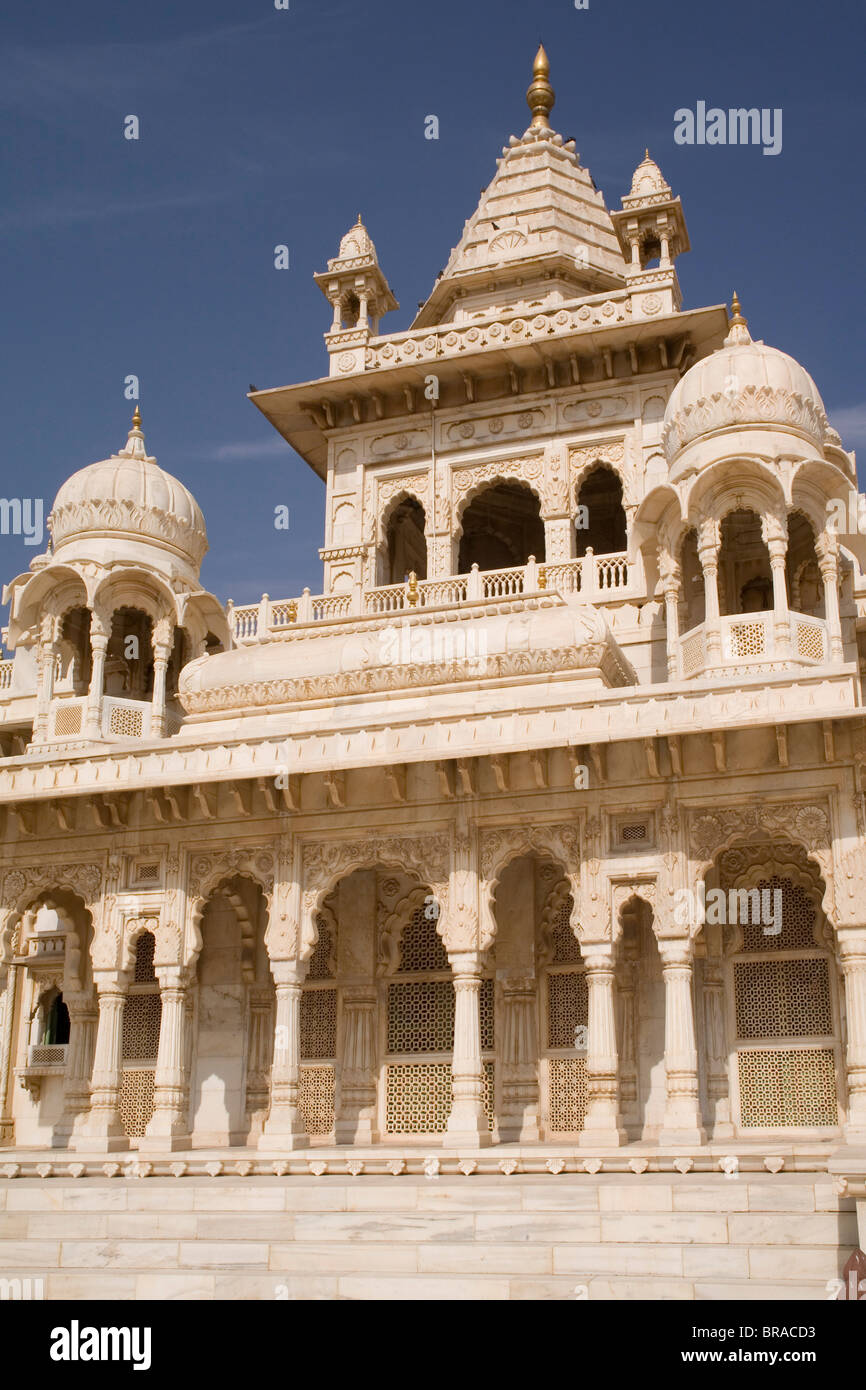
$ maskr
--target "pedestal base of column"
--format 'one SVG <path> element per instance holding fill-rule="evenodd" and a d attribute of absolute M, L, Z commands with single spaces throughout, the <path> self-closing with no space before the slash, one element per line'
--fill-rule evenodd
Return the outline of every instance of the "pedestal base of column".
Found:
<path fill-rule="evenodd" d="M 190 1149 L 192 1145 L 192 1135 L 185 1127 L 161 1132 L 151 1133 L 149 1129 L 139 1140 L 139 1150 L 143 1152 L 173 1152 Z"/>
<path fill-rule="evenodd" d="M 694 1128 L 672 1129 L 662 1128 L 659 1133 L 657 1140 L 658 1145 L 664 1147 L 690 1147 L 707 1145 L 707 1133 L 701 1128 Z"/>
<path fill-rule="evenodd" d="M 843 1136 L 845 1144 L 858 1148 L 866 1149 L 866 1120 L 861 1121 L 859 1118 L 843 1125 Z"/>
<path fill-rule="evenodd" d="M 282 1152 L 290 1152 L 309 1147 L 309 1137 L 302 1117 L 299 1112 L 281 1113 L 268 1118 L 257 1144 L 258 1150 Z"/>
<path fill-rule="evenodd" d="M 379 1134 L 371 1118 L 364 1116 L 356 1118 L 338 1120 L 335 1127 L 335 1140 L 337 1144 L 366 1145 L 371 1145 L 379 1142 Z"/>
<path fill-rule="evenodd" d="M 111 1132 L 95 1133 L 91 1131 L 71 1136 L 68 1147 L 76 1152 L 87 1153 L 108 1153 L 128 1151 L 130 1147 L 129 1137 L 123 1132 Z"/>
<path fill-rule="evenodd" d="M 486 1113 L 477 1114 L 473 1107 L 454 1107 L 449 1117 L 443 1142 L 448 1146 L 477 1148 L 490 1146 L 493 1142 Z"/>
<path fill-rule="evenodd" d="M 578 1137 L 578 1145 L 582 1148 L 619 1147 L 628 1143 L 628 1136 L 626 1130 L 620 1127 L 600 1128 L 583 1128 Z"/>

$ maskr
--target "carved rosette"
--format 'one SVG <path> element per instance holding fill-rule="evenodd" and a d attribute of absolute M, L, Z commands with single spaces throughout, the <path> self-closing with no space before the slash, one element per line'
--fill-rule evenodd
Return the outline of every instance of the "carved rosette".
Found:
<path fill-rule="evenodd" d="M 480 832 L 479 863 L 480 873 L 479 896 L 481 950 L 488 949 L 496 934 L 496 925 L 493 910 L 493 899 L 503 871 L 513 859 L 527 855 L 552 860 L 560 866 L 574 900 L 572 924 L 579 933 L 580 928 L 574 918 L 580 903 L 579 881 L 580 851 L 580 835 L 577 825 L 570 823 L 541 824 L 527 826 L 485 827 Z"/>
<path fill-rule="evenodd" d="M 711 810 L 693 810 L 689 818 L 688 835 L 692 859 L 698 861 L 693 876 L 695 880 L 704 876 L 720 852 L 741 841 L 745 842 L 782 840 L 801 845 L 819 869 L 825 885 L 823 909 L 830 920 L 835 920 L 834 879 L 829 811 L 825 806 L 812 803 L 754 803 L 737 809 Z"/>
<path fill-rule="evenodd" d="M 387 866 L 416 876 L 441 905 L 446 892 L 449 869 L 449 840 L 445 831 L 420 836 L 370 836 L 360 840 L 310 841 L 303 846 L 301 860 L 301 936 L 299 952 L 301 959 L 310 959 L 318 939 L 317 919 L 325 898 L 341 878 L 357 869 Z"/>
<path fill-rule="evenodd" d="M 546 515 L 545 476 L 545 462 L 542 454 L 518 459 L 504 459 L 481 464 L 470 464 L 466 466 L 456 466 L 452 469 L 451 482 L 452 532 L 456 534 L 462 523 L 462 515 L 465 508 L 475 495 L 487 485 L 502 482 L 518 481 L 527 484 L 538 496 L 541 502 L 542 516 Z"/>

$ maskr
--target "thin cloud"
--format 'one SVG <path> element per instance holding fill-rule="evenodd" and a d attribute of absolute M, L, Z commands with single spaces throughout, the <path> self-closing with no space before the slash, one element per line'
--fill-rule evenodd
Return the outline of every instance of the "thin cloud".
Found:
<path fill-rule="evenodd" d="M 12 231 L 139 214 L 165 209 L 195 208 L 223 201 L 237 196 L 236 191 L 222 187 L 212 189 L 186 190 L 175 193 L 157 193 L 151 196 L 101 195 L 96 194 L 84 199 L 74 191 L 68 194 L 59 192 L 48 197 L 34 200 L 0 214 L 0 231 Z"/>
<path fill-rule="evenodd" d="M 829 416 L 832 427 L 838 431 L 842 438 L 843 445 L 848 448 L 856 446 L 866 447 L 866 403 L 829 411 Z"/>

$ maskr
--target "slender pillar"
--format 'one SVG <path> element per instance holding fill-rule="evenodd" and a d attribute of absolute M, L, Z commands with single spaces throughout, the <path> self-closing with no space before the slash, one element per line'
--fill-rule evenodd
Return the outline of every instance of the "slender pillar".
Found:
<path fill-rule="evenodd" d="M 718 568 L 720 544 L 718 525 L 714 520 L 702 524 L 699 533 L 698 553 L 703 573 L 705 597 L 705 625 L 707 660 L 709 664 L 719 664 L 722 656 L 719 597 L 718 588 Z"/>
<path fill-rule="evenodd" d="M 770 569 L 773 574 L 773 643 L 777 656 L 791 656 L 791 620 L 788 614 L 788 586 L 785 580 L 785 557 L 789 551 L 787 539 L 775 537 L 766 543 L 770 553 Z"/>
<path fill-rule="evenodd" d="M 108 634 L 96 612 L 91 614 L 91 637 L 92 667 L 91 680 L 87 698 L 85 732 L 90 738 L 99 738 L 101 734 L 101 719 Z"/>
<path fill-rule="evenodd" d="M 452 1103 L 447 1126 L 447 1143 L 475 1148 L 491 1144 L 491 1137 L 487 1115 L 484 1104 L 484 1076 L 481 1057 L 480 995 L 481 991 L 482 957 L 480 952 L 459 952 L 449 955 L 454 980 L 455 996 L 455 1028 L 452 1067 Z"/>
<path fill-rule="evenodd" d="M 258 1147 L 272 1151 L 288 1151 L 307 1146 L 309 1141 L 299 1107 L 300 1071 L 300 1014 L 302 983 L 308 967 L 307 962 L 289 961 L 270 961 L 275 983 L 275 1019 L 273 1061 L 271 1073 L 270 1108 Z"/>
<path fill-rule="evenodd" d="M 188 1120 L 189 1098 L 189 1078 L 185 1066 L 186 1045 L 185 1030 L 187 991 L 180 971 L 175 968 L 158 967 L 157 973 L 160 983 L 161 1011 L 153 1113 L 138 1147 L 144 1150 L 173 1150 L 189 1147 L 191 1140 Z"/>
<path fill-rule="evenodd" d="M 50 708 L 53 696 L 57 651 L 54 639 L 54 623 L 52 619 L 44 619 L 45 630 L 40 639 L 38 658 L 39 678 L 37 696 L 35 724 L 33 738 L 33 742 L 43 742 L 49 738 Z"/>
<path fill-rule="evenodd" d="M 537 985 L 535 977 L 513 977 L 502 982 L 502 1038 L 501 1053 L 502 1095 L 501 1138 L 507 1142 L 534 1142 L 541 1138 L 539 1120 Z"/>
<path fill-rule="evenodd" d="M 72 1147 L 79 1151 L 106 1152 L 129 1148 L 129 1142 L 122 1125 L 119 1108 L 120 1091 L 122 1078 L 122 1026 L 126 992 L 126 980 L 113 973 L 97 980 L 99 1008 L 89 1114 L 79 1133 L 73 1136 Z"/>
<path fill-rule="evenodd" d="M 866 927 L 851 929 L 839 929 L 837 934 L 845 991 L 847 1030 L 846 1069 L 847 1073 L 848 1111 L 844 1134 L 849 1142 L 866 1145 Z"/>
<path fill-rule="evenodd" d="M 843 652 L 839 598 L 838 556 L 835 550 L 828 544 L 820 544 L 821 537 L 816 545 L 820 572 L 824 588 L 825 612 L 830 642 L 830 657 L 834 662 L 843 660 Z"/>
<path fill-rule="evenodd" d="M 166 677 L 171 648 L 167 643 L 154 639 L 153 645 L 154 663 L 154 671 L 151 722 L 151 735 L 156 738 L 165 736 L 166 714 Z"/>
<path fill-rule="evenodd" d="M 706 1142 L 700 1108 L 693 994 L 693 943 L 686 939 L 659 942 L 665 990 L 665 1042 L 666 1100 L 665 1114 L 659 1141 L 662 1145 L 702 1144 Z"/>
<path fill-rule="evenodd" d="M 70 1137 L 85 1128 L 89 1117 L 90 1105 L 91 1073 L 94 1055 L 94 1039 L 98 1016 L 95 999 L 91 993 L 76 995 L 65 995 L 64 1000 L 69 1010 L 70 1030 L 66 1059 L 63 1113 L 54 1130 L 56 1147 L 70 1146 Z"/>
<path fill-rule="evenodd" d="M 619 1106 L 619 1083 L 616 1026 L 615 993 L 615 974 L 612 947 L 595 948 L 584 946 L 585 973 L 588 990 L 588 1015 L 586 1067 L 588 1100 L 585 1119 L 579 1142 L 584 1147 L 616 1147 L 626 1142 L 626 1134 L 620 1123 Z"/>
<path fill-rule="evenodd" d="M 679 607 L 681 584 L 681 576 L 679 566 L 669 558 L 663 573 L 663 589 L 665 604 L 667 662 L 668 679 L 672 681 L 677 679 L 679 672 Z"/>
<path fill-rule="evenodd" d="M 375 1043 L 377 998 L 375 989 L 359 986 L 344 989 L 342 996 L 343 1027 L 342 1066 L 340 1074 L 340 1106 L 336 1121 L 336 1138 L 338 1143 L 371 1143 L 376 1141 L 376 1052 Z"/>
<path fill-rule="evenodd" d="M 721 928 L 708 925 L 706 929 L 708 954 L 702 963 L 703 1029 L 705 1052 L 707 1100 L 713 1140 L 731 1139 L 734 1135 L 730 1106 L 728 1067 L 728 1051 L 725 1021 L 725 997 L 722 961 L 718 951 L 721 946 Z M 712 942 L 713 951 L 709 937 L 712 932 L 718 939 Z"/>
<path fill-rule="evenodd" d="M 5 987 L 2 997 L 0 1012 L 0 1146 L 14 1143 L 14 1121 L 12 1115 L 12 1100 L 10 1082 L 12 1066 L 13 1032 L 14 1019 L 17 1000 L 19 967 L 11 963 L 7 968 Z"/>

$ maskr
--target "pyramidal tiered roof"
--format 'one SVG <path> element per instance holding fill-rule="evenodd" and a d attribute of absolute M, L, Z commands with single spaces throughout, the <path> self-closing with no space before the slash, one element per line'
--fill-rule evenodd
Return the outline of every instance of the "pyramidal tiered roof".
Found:
<path fill-rule="evenodd" d="M 536 56 L 527 99 L 533 119 L 521 138 L 512 136 L 497 163 L 497 172 L 484 192 L 432 293 L 416 317 L 413 327 L 419 328 L 496 307 L 544 286 L 546 295 L 557 287 L 567 299 L 623 285 L 627 266 L 602 193 L 596 189 L 588 169 L 582 167 L 573 142 L 552 130 L 549 117 L 555 98 L 549 79 L 549 64 L 543 45 Z"/>

